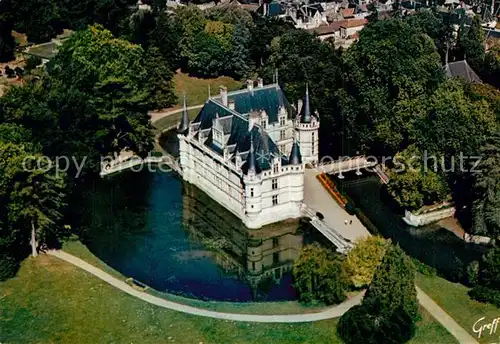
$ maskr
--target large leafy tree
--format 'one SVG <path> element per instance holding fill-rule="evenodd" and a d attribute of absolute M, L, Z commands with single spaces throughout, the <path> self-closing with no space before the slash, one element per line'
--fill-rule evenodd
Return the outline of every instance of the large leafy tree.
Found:
<path fill-rule="evenodd" d="M 17 256 L 16 251 L 23 252 L 23 248 L 30 242 L 33 256 L 37 256 L 38 248 L 43 245 L 53 243 L 63 236 L 66 231 L 62 223 L 64 203 L 64 182 L 65 174 L 57 173 L 52 161 L 38 154 L 33 155 L 25 151 L 23 147 L 12 143 L 0 143 L 0 170 L 1 174 L 0 187 L 0 221 L 1 225 L 0 236 L 0 245 L 13 256 Z"/>
<path fill-rule="evenodd" d="M 472 66 L 477 68 L 481 68 L 485 55 L 485 40 L 484 31 L 481 25 L 481 17 L 476 15 L 473 19 L 472 24 L 467 27 L 463 26 L 460 30 L 458 40 L 458 48 L 463 58 L 471 62 Z"/>
<path fill-rule="evenodd" d="M 144 61 L 144 52 L 141 47 L 116 38 L 108 31 L 99 26 L 93 26 L 86 30 L 77 33 L 71 36 L 60 49 L 55 59 L 51 61 L 51 69 L 50 76 L 58 82 L 70 92 L 78 92 L 85 98 L 87 107 L 86 116 L 89 122 L 89 127 L 97 128 L 94 135 L 102 154 L 116 153 L 124 149 L 129 149 L 139 153 L 148 152 L 152 146 L 151 128 L 147 111 L 151 107 L 148 103 L 148 76 Z"/>
<path fill-rule="evenodd" d="M 169 66 L 161 54 L 158 48 L 154 47 L 150 47 L 146 53 L 145 62 L 145 66 L 147 70 L 150 81 L 148 85 L 150 96 L 148 100 L 151 108 L 158 109 L 166 108 L 171 106 L 177 102 L 177 98 L 174 93 L 174 87 L 172 79 L 173 77 L 173 73 Z"/>
<path fill-rule="evenodd" d="M 447 197 L 449 190 L 448 186 L 441 172 L 441 160 L 440 156 L 426 157 L 415 145 L 411 145 L 401 153 L 396 154 L 395 159 L 396 166 L 387 187 L 389 191 L 401 208 L 412 210 L 416 210 L 425 205 L 430 205 L 444 201 Z"/>
<path fill-rule="evenodd" d="M 346 277 L 343 267 L 341 257 L 327 249 L 323 248 L 318 245 L 311 245 L 303 248 L 299 257 L 295 262 L 293 267 L 294 285 L 302 302 L 310 302 L 314 300 L 318 300 L 330 304 L 339 303 L 345 299 Z"/>
<path fill-rule="evenodd" d="M 381 262 L 387 248 L 390 245 L 390 241 L 387 241 L 379 236 L 370 236 L 357 241 L 353 249 L 349 252 L 345 261 L 345 268 L 351 284 L 356 288 L 361 288 L 370 284 L 377 267 Z"/>
<path fill-rule="evenodd" d="M 344 75 L 343 81 L 344 91 L 340 95 L 341 114 L 344 118 L 346 136 L 352 140 L 355 148 L 365 150 L 371 149 L 383 154 L 392 153 L 400 148 L 399 145 L 404 143 L 411 134 L 411 128 L 407 124 L 412 122 L 405 118 L 401 119 L 400 115 L 408 116 L 407 112 L 394 115 L 401 103 L 429 95 L 437 88 L 444 78 L 439 55 L 432 39 L 418 29 L 399 19 L 390 19 L 376 22 L 368 25 L 361 31 L 359 40 L 343 55 Z M 401 135 L 400 141 L 387 145 L 388 136 L 394 133 Z"/>
<path fill-rule="evenodd" d="M 306 31 L 293 29 L 272 40 L 270 50 L 271 54 L 262 71 L 264 77 L 268 82 L 272 81 L 277 70 L 279 85 L 283 87 L 289 100 L 294 103 L 303 98 L 305 94 L 306 83 L 308 83 L 311 101 L 311 111 L 318 110 L 322 123 L 320 129 L 320 136 L 331 138 L 327 140 L 320 140 L 320 154 L 334 155 L 339 152 L 335 149 L 341 145 L 332 139 L 332 134 L 341 130 L 339 125 L 335 126 L 338 120 L 336 108 L 336 100 L 335 95 L 340 84 L 340 61 L 339 54 L 332 45 L 323 43 L 313 35 Z"/>
<path fill-rule="evenodd" d="M 12 31 L 14 27 L 14 20 L 12 11 L 11 0 L 4 0 L 0 2 L 0 62 L 7 62 L 13 59 L 14 55 L 15 41 L 12 35 Z"/>
<path fill-rule="evenodd" d="M 473 201 L 473 232 L 477 234 L 487 235 L 496 238 L 500 236 L 500 134 L 496 133 L 484 143 L 481 153 L 481 160 L 474 174 L 474 181 L 473 188 L 474 192 Z"/>
<path fill-rule="evenodd" d="M 422 150 L 426 150 L 433 154 L 443 154 L 449 161 L 452 156 L 457 156 L 461 153 L 466 156 L 471 156 L 479 152 L 481 144 L 489 135 L 498 130 L 495 113 L 490 103 L 483 99 L 475 100 L 468 96 L 464 84 L 458 80 L 450 80 L 441 85 L 430 98 L 428 107 L 425 114 L 419 117 L 415 136 L 418 144 Z"/>
<path fill-rule="evenodd" d="M 51 0 L 12 0 L 13 4 L 13 10 L 16 17 L 16 28 L 21 31 L 26 33 L 28 41 L 35 43 L 48 42 L 56 34 L 59 17 L 57 4 Z"/>
<path fill-rule="evenodd" d="M 390 343 L 404 343 L 411 339 L 415 332 L 415 323 L 419 316 L 415 285 L 415 269 L 412 263 L 399 246 L 391 246 L 387 250 L 380 264 L 377 269 L 361 305 L 353 307 L 340 318 L 338 329 L 339 334 L 345 343 L 371 343 L 375 344 Z"/>

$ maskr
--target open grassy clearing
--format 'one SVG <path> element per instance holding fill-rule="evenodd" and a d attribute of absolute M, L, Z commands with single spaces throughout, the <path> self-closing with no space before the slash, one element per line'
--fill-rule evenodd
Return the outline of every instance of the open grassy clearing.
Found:
<path fill-rule="evenodd" d="M 109 342 L 118 343 L 213 343 L 250 344 L 299 343 L 330 344 L 341 343 L 336 334 L 337 320 L 332 320 L 301 324 L 261 324 L 224 321 L 187 315 L 153 306 L 119 291 L 80 269 L 53 257 L 43 255 L 35 259 L 30 258 L 23 262 L 21 269 L 16 277 L 0 284 L 0 342 L 11 343 L 105 343 Z M 415 337 L 410 343 L 414 344 L 425 343 L 457 343 L 448 333 L 428 315 L 424 314 Z"/>
<path fill-rule="evenodd" d="M 183 95 L 186 91 L 188 106 L 203 104 L 208 99 L 208 89 L 210 84 L 211 94 L 214 95 L 219 94 L 219 86 L 226 86 L 229 91 L 241 89 L 242 84 L 241 82 L 225 76 L 214 78 L 205 79 L 194 77 L 179 71 L 174 75 L 175 91 L 179 101 L 179 107 L 182 103 Z"/>
<path fill-rule="evenodd" d="M 417 285 L 426 293 L 438 304 L 460 325 L 481 343 L 490 343 L 499 341 L 500 332 L 498 329 L 496 334 L 490 334 L 489 331 L 485 331 L 481 338 L 477 339 L 477 334 L 473 332 L 473 325 L 479 318 L 486 317 L 482 323 L 485 325 L 494 319 L 500 317 L 500 309 L 493 305 L 478 302 L 471 299 L 468 295 L 469 288 L 458 283 L 454 283 L 440 277 L 433 277 L 425 276 L 421 274 L 417 274 Z"/>

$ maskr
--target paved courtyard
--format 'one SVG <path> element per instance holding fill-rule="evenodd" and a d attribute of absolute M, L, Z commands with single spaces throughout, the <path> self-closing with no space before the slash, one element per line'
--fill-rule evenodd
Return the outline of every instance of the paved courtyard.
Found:
<path fill-rule="evenodd" d="M 332 197 L 316 177 L 320 173 L 314 169 L 306 169 L 305 175 L 304 196 L 304 203 L 317 212 L 320 212 L 324 217 L 324 222 L 330 227 L 334 229 L 345 238 L 354 242 L 357 238 L 371 236 L 368 231 L 356 216 L 348 214 Z M 347 219 L 347 225 L 344 223 Z"/>

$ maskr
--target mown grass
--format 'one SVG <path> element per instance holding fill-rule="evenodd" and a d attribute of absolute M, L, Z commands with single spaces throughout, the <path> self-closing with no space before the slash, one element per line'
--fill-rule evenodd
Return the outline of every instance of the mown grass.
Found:
<path fill-rule="evenodd" d="M 217 95 L 219 92 L 219 86 L 226 86 L 229 91 L 241 89 L 242 83 L 229 77 L 224 76 L 216 78 L 209 78 L 205 79 L 194 77 L 179 71 L 174 75 L 175 91 L 181 106 L 184 92 L 186 92 L 188 106 L 203 104 L 208 99 L 208 89 L 210 84 L 211 95 Z"/>
<path fill-rule="evenodd" d="M 434 277 L 426 276 L 422 274 L 417 274 L 417 285 L 435 301 L 439 305 L 460 325 L 481 343 L 488 343 L 497 342 L 500 335 L 500 328 L 497 333 L 490 334 L 489 331 L 485 331 L 480 339 L 477 339 L 477 333 L 473 333 L 473 325 L 480 318 L 485 317 L 483 324 L 487 324 L 496 318 L 500 316 L 500 309 L 493 305 L 489 304 L 481 303 L 471 299 L 468 295 L 469 288 L 461 284 L 448 281 L 438 276 Z"/>
<path fill-rule="evenodd" d="M 187 315 L 153 306 L 119 291 L 89 274 L 67 263 L 50 256 L 42 255 L 36 259 L 30 258 L 23 262 L 22 266 L 16 277 L 0 284 L 0 342 L 9 343 L 142 343 L 205 343 L 257 344 L 294 343 L 334 344 L 341 342 L 336 333 L 337 319 L 312 323 L 296 324 L 262 324 L 225 321 Z M 424 314 L 415 337 L 410 343 L 455 343 L 454 339 L 428 315 Z"/>

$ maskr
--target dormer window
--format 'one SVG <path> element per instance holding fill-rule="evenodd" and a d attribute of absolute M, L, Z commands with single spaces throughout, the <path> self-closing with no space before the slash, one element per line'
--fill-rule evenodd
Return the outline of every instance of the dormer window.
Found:
<path fill-rule="evenodd" d="M 261 129 L 266 129 L 267 121 L 265 118 L 263 119 L 261 119 L 260 126 L 263 128 Z"/>
<path fill-rule="evenodd" d="M 286 117 L 285 116 L 281 116 L 280 119 L 280 126 L 285 126 L 286 121 Z"/>

